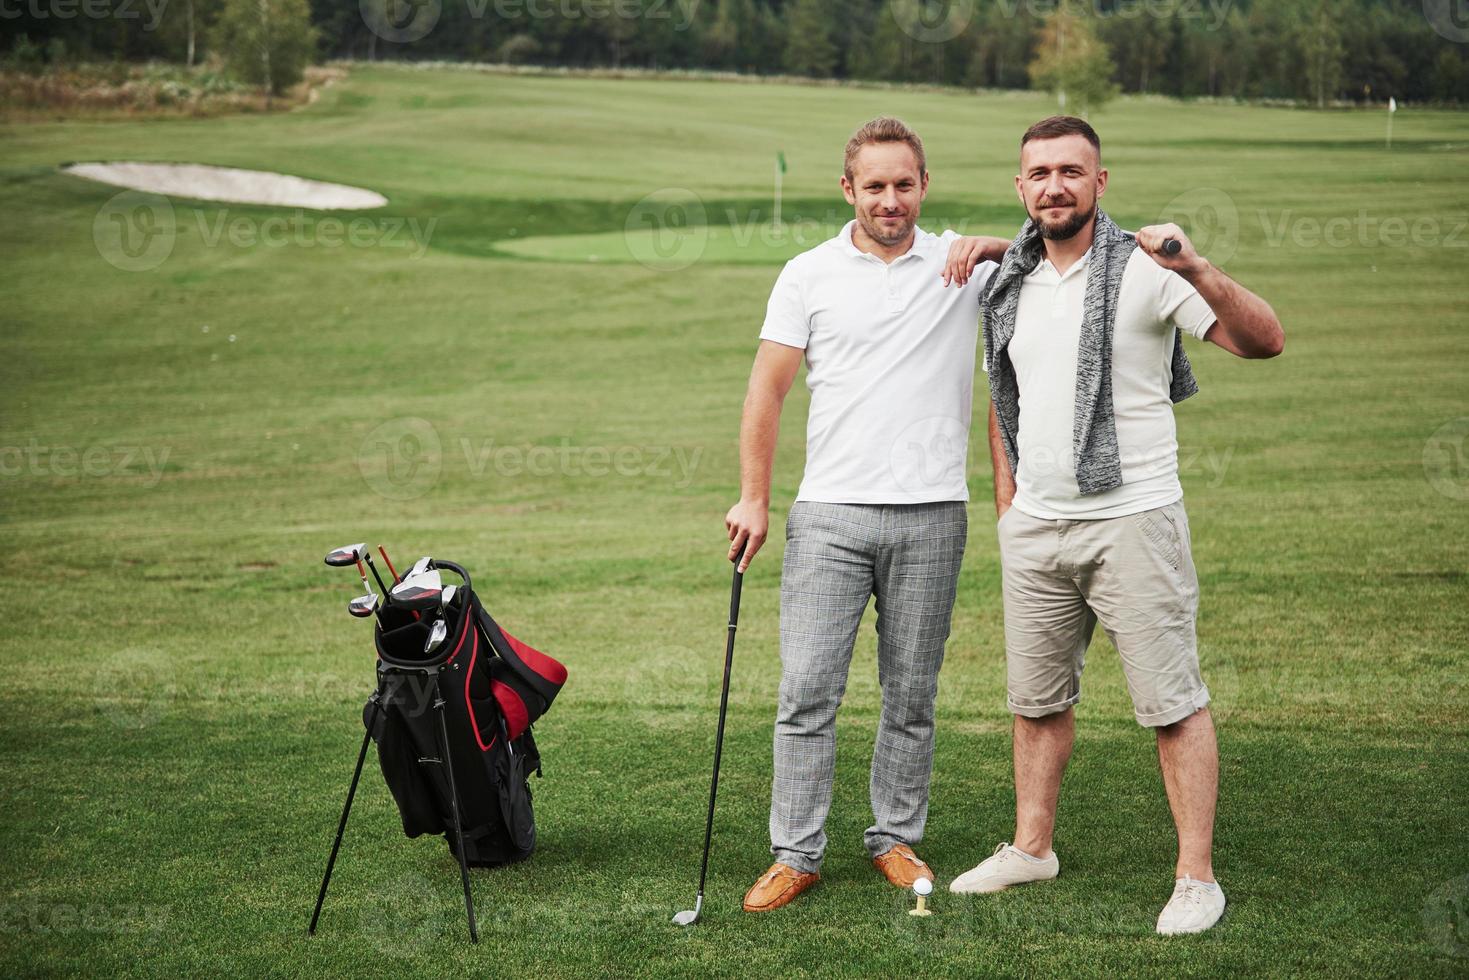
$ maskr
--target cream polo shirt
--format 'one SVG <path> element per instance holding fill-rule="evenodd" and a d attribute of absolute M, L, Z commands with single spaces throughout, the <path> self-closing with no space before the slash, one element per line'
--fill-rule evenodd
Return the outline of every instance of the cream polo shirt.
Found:
<path fill-rule="evenodd" d="M 1131 253 L 1121 281 L 1112 344 L 1112 393 L 1123 484 L 1100 494 L 1081 495 L 1075 477 L 1073 425 L 1078 349 L 1091 250 L 1061 275 L 1046 258 L 1022 281 L 1015 333 L 1007 348 L 1020 394 L 1015 506 L 1032 517 L 1043 519 L 1097 519 L 1130 515 L 1172 503 L 1182 498 L 1177 465 L 1178 446 L 1170 390 L 1175 329 L 1202 340 L 1217 318 L 1206 302 L 1184 278 L 1160 266 L 1140 248 Z"/>

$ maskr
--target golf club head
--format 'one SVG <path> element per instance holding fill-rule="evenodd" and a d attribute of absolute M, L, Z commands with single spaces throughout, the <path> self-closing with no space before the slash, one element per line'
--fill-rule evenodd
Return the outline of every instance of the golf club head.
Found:
<path fill-rule="evenodd" d="M 430 556 L 422 556 L 411 568 L 405 575 L 404 579 L 411 578 L 417 575 L 423 574 L 429 570 L 429 565 L 432 560 Z"/>
<path fill-rule="evenodd" d="M 352 599 L 349 603 L 349 613 L 356 618 L 366 618 L 371 616 L 376 609 L 378 598 L 376 594 L 370 592 L 362 596 Z"/>
<path fill-rule="evenodd" d="M 703 895 L 696 896 L 696 904 L 694 909 L 682 911 L 676 914 L 673 918 L 673 923 L 685 927 L 692 925 L 698 921 L 702 909 Z"/>
<path fill-rule="evenodd" d="M 424 652 L 428 653 L 434 649 L 443 642 L 447 634 L 447 627 L 444 619 L 438 619 L 434 623 L 431 629 L 430 635 L 424 647 Z"/>
<path fill-rule="evenodd" d="M 427 611 L 439 608 L 443 589 L 440 573 L 436 570 L 431 570 L 427 572 L 406 578 L 391 590 L 390 599 L 394 605 L 416 611 Z"/>
<path fill-rule="evenodd" d="M 324 560 L 325 564 L 335 567 L 341 567 L 353 565 L 360 561 L 365 553 L 366 546 L 364 542 L 338 548 L 328 553 Z"/>
<path fill-rule="evenodd" d="M 451 585 L 444 588 L 441 595 L 440 606 L 441 609 L 447 609 L 452 601 L 457 591 L 458 586 Z"/>

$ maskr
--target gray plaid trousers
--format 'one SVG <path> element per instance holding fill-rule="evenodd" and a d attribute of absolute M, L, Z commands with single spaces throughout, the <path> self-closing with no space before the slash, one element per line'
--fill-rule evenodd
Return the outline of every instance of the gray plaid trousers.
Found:
<path fill-rule="evenodd" d="M 774 740 L 774 764 L 770 832 L 775 859 L 805 873 L 818 870 L 827 844 L 824 827 L 831 803 L 835 760 L 835 714 L 844 694 L 856 635 L 870 596 L 876 598 L 881 713 L 871 771 L 870 794 L 875 823 L 864 833 L 867 850 L 875 857 L 899 843 L 914 844 L 921 839 L 927 813 L 933 747 L 935 698 L 967 534 L 967 505 L 957 501 L 911 505 L 838 504 L 798 501 L 789 512 L 781 587 L 781 680 Z"/>

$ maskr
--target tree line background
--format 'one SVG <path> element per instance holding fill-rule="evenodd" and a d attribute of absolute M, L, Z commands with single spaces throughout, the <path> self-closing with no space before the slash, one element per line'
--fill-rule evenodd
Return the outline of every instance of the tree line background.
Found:
<path fill-rule="evenodd" d="M 262 53 L 279 46 L 287 77 L 307 60 L 332 58 L 479 61 L 574 67 L 714 69 L 746 73 L 1020 89 L 1036 87 L 1074 91 L 1081 108 L 1102 103 L 1116 91 L 1198 97 L 1374 102 L 1387 100 L 1469 103 L 1469 44 L 1449 39 L 1459 33 L 1469 40 L 1469 20 L 1434 22 L 1455 12 L 1458 0 L 849 0 L 46 0 L 3 0 L 10 62 L 41 66 L 64 59 L 134 61 L 153 59 L 190 64 L 212 54 L 258 76 Z M 425 37 L 397 44 L 367 26 L 369 9 L 397 25 L 436 11 L 438 20 Z M 75 14 L 84 1 L 107 16 Z"/>

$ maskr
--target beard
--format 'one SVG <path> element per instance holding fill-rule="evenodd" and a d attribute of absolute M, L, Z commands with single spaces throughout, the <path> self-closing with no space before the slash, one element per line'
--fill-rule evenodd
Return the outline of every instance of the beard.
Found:
<path fill-rule="evenodd" d="M 916 221 L 916 215 L 909 214 L 901 217 L 897 226 L 885 226 L 880 224 L 877 216 L 864 215 L 860 217 L 860 223 L 867 235 L 880 244 L 889 247 L 902 244 L 912 234 Z"/>
<path fill-rule="evenodd" d="M 1032 215 L 1037 224 L 1041 238 L 1058 241 L 1067 240 L 1075 236 L 1087 223 L 1091 221 L 1095 213 L 1095 206 L 1084 212 L 1075 211 L 1070 216 L 1054 222 L 1049 222 L 1043 217 Z"/>

